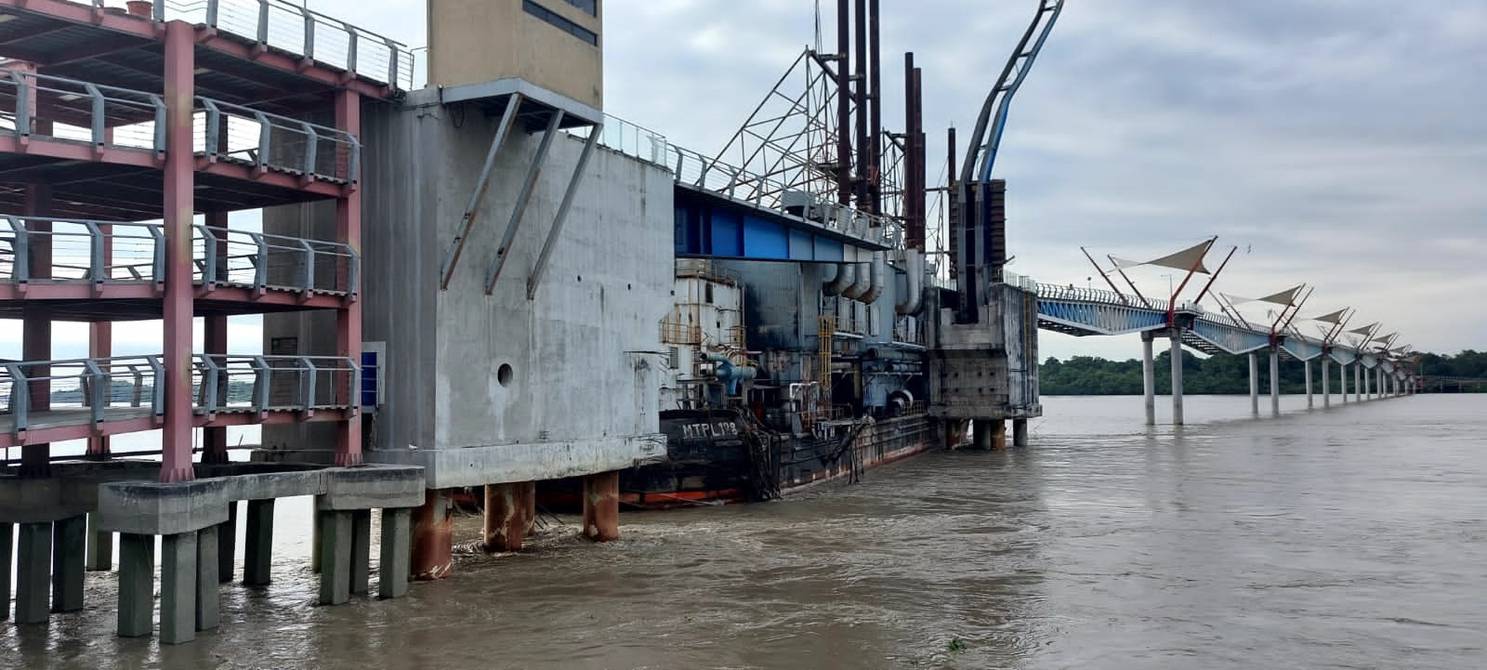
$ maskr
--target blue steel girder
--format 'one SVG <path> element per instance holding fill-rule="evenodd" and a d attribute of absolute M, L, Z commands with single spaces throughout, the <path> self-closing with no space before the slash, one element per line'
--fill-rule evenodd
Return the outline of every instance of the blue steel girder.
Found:
<path fill-rule="evenodd" d="M 1206 343 L 1207 347 L 1194 343 L 1195 348 L 1208 353 L 1222 352 L 1233 355 L 1243 354 L 1268 348 L 1271 343 L 1268 334 L 1206 319 L 1200 318 L 1195 320 L 1189 332 L 1193 339 Z"/>
<path fill-rule="evenodd" d="M 1118 335 L 1164 329 L 1167 325 L 1165 312 L 1139 307 L 1086 301 L 1040 298 L 1038 302 L 1039 328 L 1077 336 L 1101 335 L 1105 336 Z"/>
<path fill-rule="evenodd" d="M 1341 365 L 1349 365 L 1357 360 L 1357 352 L 1353 350 L 1344 348 L 1333 347 L 1329 351 L 1329 355 L 1333 360 Z"/>
<path fill-rule="evenodd" d="M 1315 341 L 1293 337 L 1287 337 L 1282 343 L 1282 349 L 1296 360 L 1309 361 L 1320 358 L 1324 353 L 1323 346 Z"/>
<path fill-rule="evenodd" d="M 1359 359 L 1364 367 L 1367 369 L 1373 369 L 1379 365 L 1380 361 L 1373 353 L 1361 353 Z"/>

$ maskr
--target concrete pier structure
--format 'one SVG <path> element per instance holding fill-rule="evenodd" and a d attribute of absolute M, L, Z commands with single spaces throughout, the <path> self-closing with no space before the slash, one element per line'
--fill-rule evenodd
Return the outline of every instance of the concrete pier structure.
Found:
<path fill-rule="evenodd" d="M 52 558 L 52 611 L 58 613 L 82 611 L 84 605 L 83 598 L 87 536 L 87 515 L 77 515 L 55 521 L 53 525 Z"/>
<path fill-rule="evenodd" d="M 1013 446 L 1018 447 L 1025 447 L 1029 446 L 1028 419 L 1015 419 L 1012 421 L 1013 431 Z"/>
<path fill-rule="evenodd" d="M 1309 410 L 1315 407 L 1313 379 L 1313 370 L 1312 361 L 1308 360 L 1304 362 L 1304 372 L 1307 401 L 1307 406 Z"/>
<path fill-rule="evenodd" d="M 1324 408 L 1331 408 L 1331 392 L 1330 371 L 1331 359 L 1330 355 L 1324 354 L 1322 358 L 1321 372 L 1323 404 Z"/>
<path fill-rule="evenodd" d="M 1184 394 L 1183 387 L 1183 363 L 1181 333 L 1180 329 L 1173 328 L 1169 333 L 1171 358 L 1171 391 L 1173 406 L 1173 425 L 1184 425 L 1183 398 Z"/>
<path fill-rule="evenodd" d="M 90 572 L 107 572 L 113 570 L 114 550 L 114 533 L 98 530 L 98 522 L 96 513 L 89 513 L 87 517 L 88 530 L 85 563 L 86 570 Z"/>
<path fill-rule="evenodd" d="M 1249 386 L 1252 415 L 1259 416 L 1259 370 L 1257 354 L 1253 352 L 1248 354 L 1249 372 Z"/>
<path fill-rule="evenodd" d="M 1143 358 L 1143 390 L 1146 426 L 1156 426 L 1155 379 L 1154 356 L 1154 332 L 1142 332 Z"/>
<path fill-rule="evenodd" d="M 583 480 L 583 537 L 596 542 L 607 542 L 619 539 L 619 474 L 615 471 L 586 476 Z"/>
<path fill-rule="evenodd" d="M 1272 348 L 1269 358 L 1269 374 L 1270 396 L 1271 412 L 1272 416 L 1280 416 L 1281 412 L 1280 403 L 1280 383 L 1279 360 L 1280 354 L 1278 348 Z"/>
<path fill-rule="evenodd" d="M 536 482 L 521 482 L 508 484 L 489 485 L 485 487 L 484 532 L 484 549 L 488 552 L 513 552 L 522 550 L 525 536 L 531 531 L 536 516 Z"/>

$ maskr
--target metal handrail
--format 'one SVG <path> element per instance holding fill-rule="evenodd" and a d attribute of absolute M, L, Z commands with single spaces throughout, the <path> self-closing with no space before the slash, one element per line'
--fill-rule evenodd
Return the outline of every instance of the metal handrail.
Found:
<path fill-rule="evenodd" d="M 356 136 L 338 129 L 199 96 L 196 101 L 205 117 L 200 136 L 195 141 L 197 152 L 212 159 L 250 164 L 258 169 L 270 169 L 333 181 L 353 183 L 359 180 L 361 145 Z"/>
<path fill-rule="evenodd" d="M 0 77 L 0 95 L 13 96 L 12 105 L 0 112 L 0 129 L 25 140 L 38 134 L 37 121 L 51 122 L 51 130 L 42 137 L 87 143 L 99 150 L 110 148 L 127 148 L 164 152 L 166 148 L 165 118 L 166 108 L 162 97 L 151 93 L 95 84 L 79 80 L 5 68 L 5 75 Z"/>
<path fill-rule="evenodd" d="M 0 255 L 0 282 L 21 285 L 44 281 L 49 283 L 88 282 L 97 285 L 163 282 L 165 275 L 165 237 L 163 224 L 59 219 L 0 215 L 0 245 L 8 244 L 14 252 L 9 257 Z M 193 282 L 211 289 L 219 285 L 331 294 L 354 294 L 358 292 L 360 256 L 344 243 L 314 240 L 194 224 L 192 246 Z M 48 277 L 36 277 L 29 264 L 30 249 L 45 242 L 51 247 L 52 270 Z"/>
<path fill-rule="evenodd" d="M 260 412 L 275 411 L 307 412 L 324 409 L 356 410 L 361 370 L 357 361 L 344 357 L 196 355 L 192 358 L 192 394 L 195 413 L 211 415 L 221 412 L 244 411 Z M 5 403 L 0 415 L 12 416 L 11 432 L 17 435 L 29 429 L 36 417 L 32 407 L 32 394 L 45 393 L 50 410 L 88 410 L 89 419 L 94 425 L 107 420 L 106 409 L 120 405 L 150 410 L 149 415 L 164 416 L 164 387 L 156 381 L 164 377 L 165 369 L 162 355 L 9 362 L 0 364 L 0 397 Z"/>
<path fill-rule="evenodd" d="M 337 18 L 282 0 L 151 0 L 151 18 L 156 21 L 182 20 L 209 27 L 245 40 L 299 56 L 404 90 L 414 89 L 415 58 L 412 51 L 400 42 L 364 29 Z M 69 0 L 99 8 L 123 8 L 126 0 Z"/>

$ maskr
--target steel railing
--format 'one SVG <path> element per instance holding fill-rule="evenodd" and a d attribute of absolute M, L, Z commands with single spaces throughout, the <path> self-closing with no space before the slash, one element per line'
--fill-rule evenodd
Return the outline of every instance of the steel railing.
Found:
<path fill-rule="evenodd" d="M 88 143 L 98 149 L 121 148 L 166 151 L 165 121 L 166 107 L 160 95 L 0 67 L 0 129 L 22 139 L 43 136 Z"/>
<path fill-rule="evenodd" d="M 338 19 L 283 0 L 150 0 L 152 18 L 157 21 L 181 20 L 209 27 L 249 42 L 308 59 L 404 90 L 414 88 L 415 59 L 412 51 L 401 43 Z M 125 8 L 128 0 L 68 0 L 76 3 L 102 8 Z"/>
<path fill-rule="evenodd" d="M 0 215 L 0 283 L 16 284 L 84 282 L 100 287 L 111 284 L 159 283 L 165 280 L 165 236 L 163 224 L 52 219 Z M 193 225 L 192 255 L 194 283 L 213 288 L 219 285 L 290 292 L 353 295 L 359 291 L 360 257 L 346 244 L 199 225 Z M 43 276 L 29 267 L 32 250 L 48 246 L 51 259 L 51 272 Z"/>
<path fill-rule="evenodd" d="M 0 415 L 11 417 L 11 433 L 18 434 L 31 428 L 41 410 L 33 410 L 39 396 L 47 398 L 49 412 L 88 411 L 88 421 L 95 425 L 109 420 L 109 410 L 121 408 L 148 410 L 148 415 L 163 416 L 165 407 L 164 388 L 158 381 L 166 374 L 162 355 L 0 363 Z M 211 415 L 224 412 L 300 412 L 353 408 L 358 398 L 360 370 L 355 361 L 342 357 L 197 355 L 192 361 L 192 394 L 195 414 Z M 57 425 L 66 420 L 52 415 L 50 423 Z"/>
<path fill-rule="evenodd" d="M 34 136 L 92 144 L 99 151 L 111 148 L 151 150 L 160 154 L 168 150 L 164 99 L 155 94 L 14 70 L 5 70 L 0 83 L 0 129 L 25 140 Z M 330 181 L 353 183 L 359 180 L 361 148 L 358 138 L 341 130 L 198 96 L 193 114 L 193 152 L 209 158 Z"/>

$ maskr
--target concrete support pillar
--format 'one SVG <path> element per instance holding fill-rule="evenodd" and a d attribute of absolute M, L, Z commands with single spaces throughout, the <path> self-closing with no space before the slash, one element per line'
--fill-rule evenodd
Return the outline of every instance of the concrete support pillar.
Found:
<path fill-rule="evenodd" d="M 408 509 L 383 509 L 381 517 L 381 534 L 379 572 L 379 597 L 386 599 L 401 597 L 407 593 L 409 583 L 412 533 L 411 526 L 412 511 Z"/>
<path fill-rule="evenodd" d="M 1181 345 L 1181 334 L 1179 329 L 1173 328 L 1170 333 L 1171 371 L 1171 389 L 1173 405 L 1173 425 L 1184 425 L 1183 400 L 1183 359 Z"/>
<path fill-rule="evenodd" d="M 414 579 L 423 581 L 443 579 L 452 572 L 452 523 L 448 513 L 448 499 L 441 491 L 427 490 L 425 503 L 414 512 L 412 523 L 411 571 Z"/>
<path fill-rule="evenodd" d="M 619 473 L 614 471 L 585 476 L 583 480 L 583 528 L 582 533 L 585 538 L 598 542 L 607 542 L 619 539 Z"/>
<path fill-rule="evenodd" d="M 87 538 L 87 515 L 58 520 L 53 524 L 52 559 L 52 611 L 60 613 L 81 611 L 84 606 L 85 565 Z"/>
<path fill-rule="evenodd" d="M 150 635 L 153 629 L 155 553 L 154 536 L 120 533 L 120 560 L 117 619 L 117 634 L 121 637 L 145 637 Z"/>
<path fill-rule="evenodd" d="M 1339 378 L 1341 401 L 1346 405 L 1349 401 L 1348 372 L 1349 364 L 1341 364 L 1339 367 Z"/>
<path fill-rule="evenodd" d="M 247 586 L 267 586 L 271 580 L 273 527 L 275 500 L 247 500 L 244 570 L 242 583 Z"/>
<path fill-rule="evenodd" d="M 996 438 L 996 430 L 993 426 L 995 422 L 988 420 L 978 420 L 972 420 L 973 442 L 973 447 L 978 450 L 989 451 L 996 449 L 995 436 Z"/>
<path fill-rule="evenodd" d="M 1148 332 L 1142 334 L 1143 353 L 1143 389 L 1146 426 L 1156 426 L 1155 392 L 1154 347 L 1154 337 L 1152 333 Z"/>
<path fill-rule="evenodd" d="M 1363 365 L 1361 360 L 1354 363 L 1354 387 L 1353 389 L 1355 402 L 1362 402 L 1363 396 L 1363 382 L 1364 378 L 1363 369 Z"/>
<path fill-rule="evenodd" d="M 527 530 L 535 519 L 535 482 L 514 483 L 490 485 L 485 486 L 484 548 L 488 553 L 521 551 Z"/>
<path fill-rule="evenodd" d="M 320 580 L 318 603 L 322 605 L 338 605 L 349 601 L 351 581 L 352 516 L 350 511 L 319 511 L 317 515 L 317 522 L 320 528 L 319 538 L 320 548 L 319 556 Z"/>
<path fill-rule="evenodd" d="M 220 590 L 222 581 L 219 576 L 219 548 L 220 526 L 214 526 L 197 531 L 196 550 L 195 596 L 195 631 L 215 630 L 220 624 Z"/>
<path fill-rule="evenodd" d="M 1258 417 L 1259 411 L 1259 372 L 1257 354 L 1253 352 L 1248 354 L 1249 372 L 1249 384 L 1250 398 L 1252 409 L 1252 414 Z"/>
<path fill-rule="evenodd" d="M 236 541 L 238 514 L 238 502 L 234 501 L 228 503 L 228 520 L 216 527 L 218 534 L 217 543 L 218 561 L 217 574 L 220 583 L 229 583 L 233 581 L 235 574 Z"/>
<path fill-rule="evenodd" d="M 162 541 L 159 638 L 163 644 L 180 644 L 194 640 L 196 631 L 197 555 L 198 532 L 189 532 L 163 536 Z"/>
<path fill-rule="evenodd" d="M 1279 350 L 1276 348 L 1272 348 L 1269 358 L 1269 372 L 1270 400 L 1272 416 L 1280 416 L 1281 412 L 1280 405 L 1280 385 L 1279 362 Z"/>
<path fill-rule="evenodd" d="M 94 572 L 107 572 L 113 569 L 113 553 L 114 540 L 113 533 L 97 529 L 98 518 L 96 513 L 89 513 L 87 517 L 87 523 L 86 570 Z"/>
<path fill-rule="evenodd" d="M 351 511 L 350 593 L 354 595 L 365 595 L 369 593 L 371 509 Z"/>
<path fill-rule="evenodd" d="M 1015 419 L 1012 421 L 1013 429 L 1013 443 L 1015 447 L 1028 447 L 1028 426 L 1027 419 Z"/>
<path fill-rule="evenodd" d="M 52 340 L 53 328 L 51 312 L 30 303 L 22 303 L 22 361 L 49 361 L 52 357 Z M 26 224 L 32 234 L 28 260 L 32 281 L 52 278 L 53 248 L 52 222 L 44 220 L 31 220 Z M 50 409 L 52 383 L 50 379 L 51 365 L 32 365 L 26 372 L 34 379 L 29 384 L 29 403 L 31 412 L 43 412 Z M 21 463 L 18 474 L 23 477 L 46 477 L 50 475 L 50 445 L 46 443 L 35 443 L 21 446 Z M 44 184 L 34 183 L 25 185 L 23 191 L 23 214 L 30 216 L 45 216 L 51 214 L 52 204 L 51 186 Z M 51 134 L 51 121 L 36 119 L 39 126 L 34 129 L 42 134 Z M 31 110 L 37 109 L 34 91 L 31 96 Z M 34 67 L 28 65 L 23 68 L 34 72 Z"/>
<path fill-rule="evenodd" d="M 1330 382 L 1330 369 L 1331 357 L 1324 354 L 1322 358 L 1321 374 L 1322 380 L 1322 391 L 1324 408 L 1330 408 L 1331 404 L 1330 397 L 1331 393 Z"/>
<path fill-rule="evenodd" d="M 49 613 L 50 562 L 51 558 L 52 523 L 21 523 L 17 545 L 16 588 L 14 621 L 18 624 L 46 623 Z"/>
<path fill-rule="evenodd" d="M 156 384 L 163 385 L 165 398 L 160 480 L 164 482 L 188 481 L 194 478 L 192 462 L 193 403 L 192 382 L 193 326 L 193 254 L 194 178 L 193 127 L 195 50 L 194 27 L 180 20 L 165 23 L 164 56 L 164 99 L 166 107 L 166 134 L 168 149 L 164 163 L 163 208 L 166 271 L 163 295 L 163 379 L 157 379 Z M 174 641 L 179 631 L 172 630 L 169 636 Z M 171 558 L 166 555 L 164 564 L 169 565 Z M 167 632 L 162 629 L 162 639 L 167 639 Z"/>
<path fill-rule="evenodd" d="M 336 312 L 336 337 L 338 354 L 360 363 L 363 347 L 362 300 L 351 300 Z M 362 189 L 354 188 L 346 191 L 344 196 L 336 200 L 336 237 L 354 252 L 361 253 Z M 338 466 L 360 465 L 363 461 L 362 444 L 362 416 L 354 411 L 351 417 L 338 425 L 335 461 Z M 333 93 L 336 128 L 354 137 L 361 136 L 361 100 L 358 93 L 344 89 Z M 343 261 L 343 266 L 337 270 L 349 279 L 353 274 L 349 261 Z M 347 404 L 353 407 L 360 407 L 359 399 L 351 398 Z M 355 295 L 359 293 L 359 287 L 347 287 Z"/>
<path fill-rule="evenodd" d="M 13 564 L 12 559 L 15 547 L 14 525 L 7 522 L 0 522 L 0 622 L 10 618 L 11 588 L 11 583 L 13 571 Z"/>
<path fill-rule="evenodd" d="M 1313 389 L 1313 377 L 1312 362 L 1309 360 L 1304 362 L 1305 382 L 1308 409 L 1313 409 L 1315 405 Z"/>

